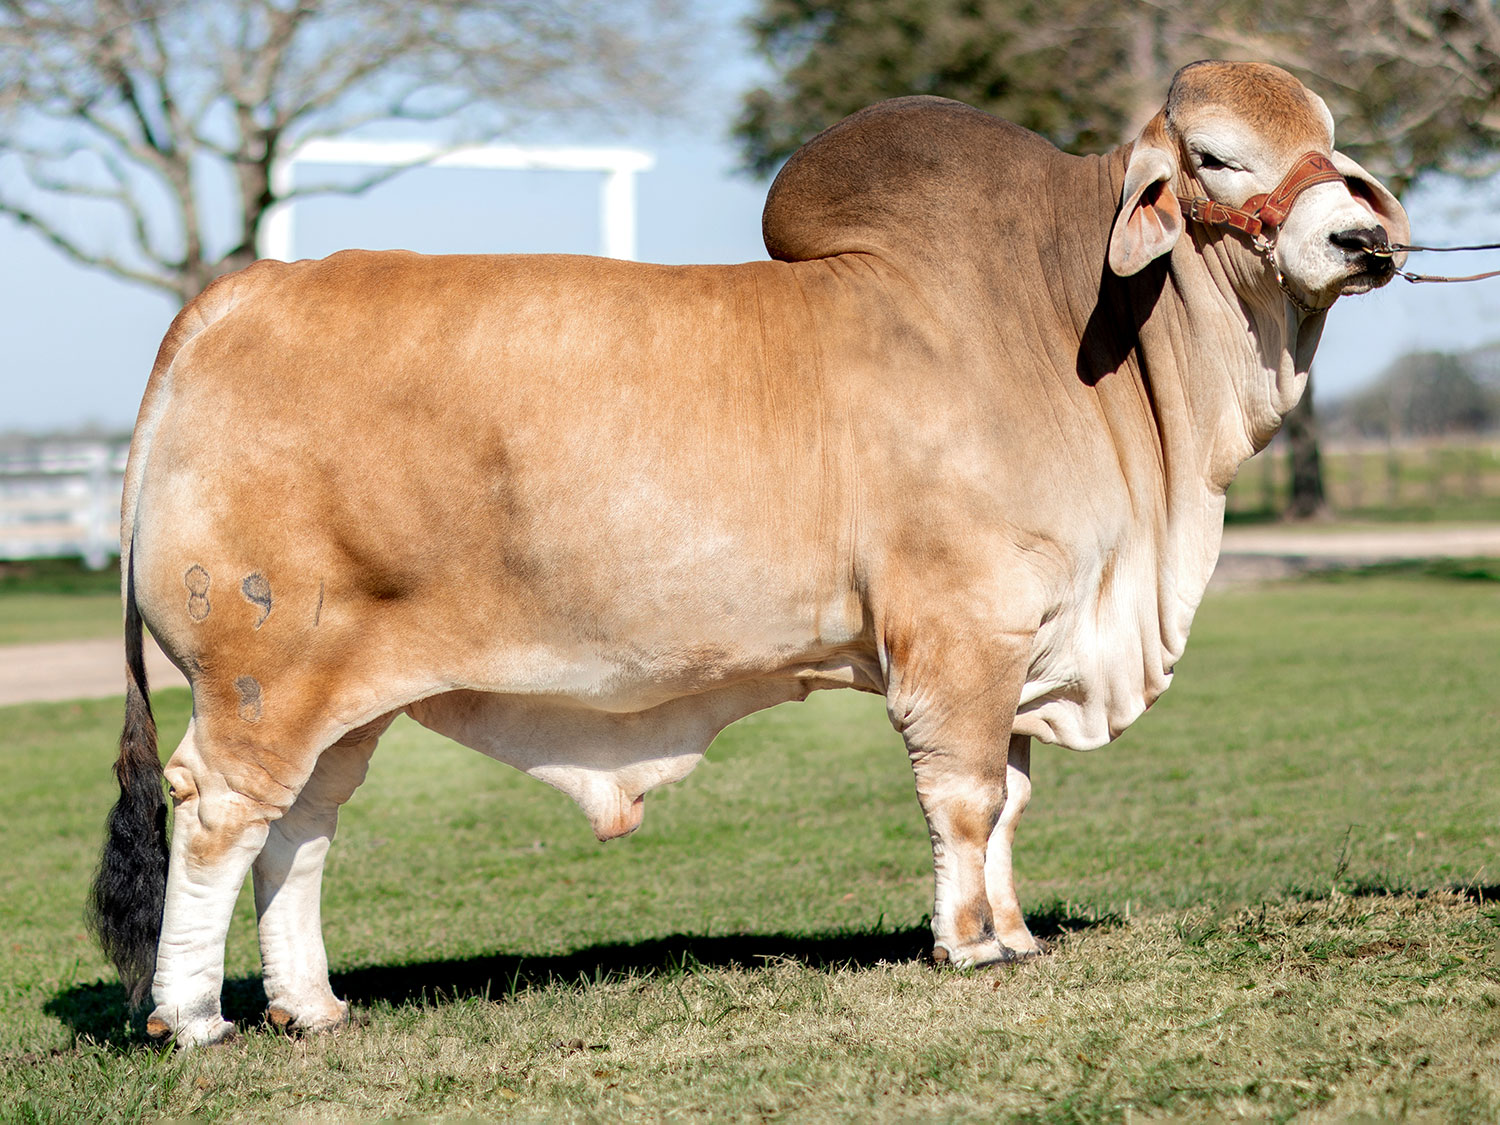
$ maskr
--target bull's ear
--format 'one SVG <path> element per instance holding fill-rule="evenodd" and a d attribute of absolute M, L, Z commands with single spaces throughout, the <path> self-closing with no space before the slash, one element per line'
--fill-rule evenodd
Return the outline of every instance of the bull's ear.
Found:
<path fill-rule="evenodd" d="M 1404 208 L 1392 193 L 1357 163 L 1342 153 L 1334 150 L 1332 157 L 1335 167 L 1343 175 L 1354 198 L 1370 209 L 1385 228 L 1392 243 L 1410 243 L 1410 223 Z"/>
<path fill-rule="evenodd" d="M 1178 171 L 1175 149 L 1166 135 L 1162 119 L 1159 115 L 1143 129 L 1133 146 L 1126 172 L 1121 208 L 1115 222 L 1109 243 L 1108 262 L 1112 271 L 1119 276 L 1131 276 L 1159 257 L 1171 251 L 1182 233 L 1184 224 L 1178 200 L 1170 186 Z"/>

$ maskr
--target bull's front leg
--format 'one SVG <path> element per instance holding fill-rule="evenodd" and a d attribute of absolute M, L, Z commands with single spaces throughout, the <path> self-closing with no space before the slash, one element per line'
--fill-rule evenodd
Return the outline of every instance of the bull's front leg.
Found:
<path fill-rule="evenodd" d="M 1009 748 L 1005 802 L 999 819 L 990 837 L 985 867 L 987 888 L 998 938 L 1006 948 L 1021 956 L 1036 956 L 1044 951 L 1027 926 L 1019 902 L 1014 879 L 1012 851 L 1018 823 L 1029 802 L 1031 794 L 1030 767 L 1030 737 L 1012 735 Z"/>
<path fill-rule="evenodd" d="M 935 871 L 934 960 L 964 967 L 1014 960 L 1023 951 L 1011 949 L 1001 940 L 986 878 L 987 854 L 1006 810 L 1011 729 L 1024 680 L 1029 638 L 986 635 L 981 629 L 964 632 L 945 627 L 919 633 L 904 641 L 889 638 L 887 704 L 892 723 L 905 739 L 933 849 Z"/>

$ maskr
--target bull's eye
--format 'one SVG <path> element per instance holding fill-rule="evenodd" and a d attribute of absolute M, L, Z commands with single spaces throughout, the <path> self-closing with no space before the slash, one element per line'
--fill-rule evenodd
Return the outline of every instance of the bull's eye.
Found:
<path fill-rule="evenodd" d="M 1229 164 L 1213 154 L 1205 151 L 1197 151 L 1195 155 L 1200 170 L 1221 170 L 1230 168 Z"/>

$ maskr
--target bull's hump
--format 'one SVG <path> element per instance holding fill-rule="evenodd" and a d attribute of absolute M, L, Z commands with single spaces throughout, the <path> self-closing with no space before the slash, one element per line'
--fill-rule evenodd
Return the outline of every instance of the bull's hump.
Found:
<path fill-rule="evenodd" d="M 772 259 L 802 261 L 855 252 L 896 254 L 923 241 L 972 230 L 973 220 L 986 210 L 1023 205 L 1027 185 L 1035 186 L 1059 151 L 1038 135 L 957 101 L 932 96 L 911 96 L 884 101 L 860 111 L 818 134 L 793 155 L 772 184 L 763 213 L 763 238 Z"/>

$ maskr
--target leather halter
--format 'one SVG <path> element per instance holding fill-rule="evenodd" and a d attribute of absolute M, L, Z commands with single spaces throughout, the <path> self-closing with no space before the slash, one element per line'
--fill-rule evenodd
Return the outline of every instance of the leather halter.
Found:
<path fill-rule="evenodd" d="M 1309 187 L 1322 183 L 1342 181 L 1344 177 L 1326 156 L 1311 152 L 1303 155 L 1270 193 L 1251 196 L 1242 208 L 1236 208 L 1202 197 L 1188 199 L 1188 217 L 1198 222 L 1239 231 L 1250 238 L 1254 249 L 1275 264 L 1273 256 L 1275 229 L 1283 223 L 1298 195 Z M 1463 246 L 1438 247 L 1391 243 L 1370 250 L 1373 256 L 1390 258 L 1396 254 L 1420 251 L 1446 252 L 1500 249 L 1500 243 Z M 1500 270 L 1459 277 L 1416 274 L 1397 267 L 1394 272 L 1413 283 L 1468 282 L 1500 276 Z M 1306 313 L 1325 311 L 1307 306 L 1289 290 L 1278 265 L 1275 269 L 1278 285 L 1293 304 Z"/>
<path fill-rule="evenodd" d="M 1200 196 L 1187 201 L 1189 218 L 1202 223 L 1237 230 L 1249 237 L 1258 252 L 1268 255 L 1274 246 L 1274 230 L 1283 223 L 1297 197 L 1308 188 L 1325 182 L 1343 182 L 1344 178 L 1328 157 L 1310 151 L 1301 157 L 1271 192 L 1253 196 L 1246 201 L 1243 208 L 1236 208 Z"/>
<path fill-rule="evenodd" d="M 1276 228 L 1283 223 L 1297 197 L 1308 188 L 1325 182 L 1343 182 L 1344 178 L 1329 158 L 1314 151 L 1301 156 L 1271 192 L 1250 197 L 1242 208 L 1236 208 L 1200 196 L 1187 200 L 1189 217 L 1201 223 L 1236 230 L 1248 236 L 1255 251 L 1267 258 L 1274 268 L 1278 286 L 1293 305 L 1307 315 L 1327 310 L 1306 305 L 1291 291 L 1273 254 Z"/>

